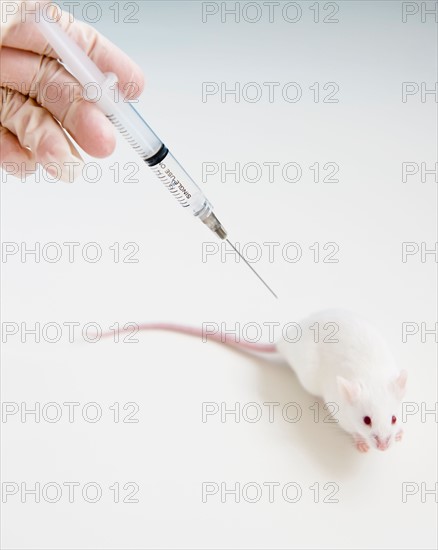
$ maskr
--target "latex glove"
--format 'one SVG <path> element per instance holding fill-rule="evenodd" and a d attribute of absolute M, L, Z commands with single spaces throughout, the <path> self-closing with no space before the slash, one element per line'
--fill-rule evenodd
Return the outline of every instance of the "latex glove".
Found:
<path fill-rule="evenodd" d="M 84 151 L 92 156 L 101 158 L 112 154 L 116 143 L 114 127 L 96 105 L 85 100 L 82 94 L 82 89 L 77 82 L 56 59 L 56 55 L 36 27 L 30 11 L 36 5 L 51 4 L 49 0 L 1 0 L 0 63 L 0 161 L 2 168 L 11 171 L 10 163 L 18 163 L 18 176 L 25 171 L 34 171 L 37 163 L 44 165 L 55 162 L 60 166 L 55 170 L 47 168 L 67 182 L 72 169 L 66 163 L 82 161 L 79 153 L 63 129 L 67 131 Z M 68 33 L 99 67 L 104 72 L 112 72 L 118 75 L 121 92 L 128 99 L 135 99 L 144 89 L 144 77 L 140 68 L 124 53 L 90 26 L 82 22 L 74 20 L 69 13 L 63 12 L 59 22 Z M 61 10 L 56 6 L 45 7 L 45 13 L 60 14 Z"/>

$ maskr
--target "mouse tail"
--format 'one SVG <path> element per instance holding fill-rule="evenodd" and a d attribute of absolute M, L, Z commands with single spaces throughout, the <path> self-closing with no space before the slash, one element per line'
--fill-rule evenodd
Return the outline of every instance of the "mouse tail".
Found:
<path fill-rule="evenodd" d="M 141 331 L 169 331 L 196 337 L 202 339 L 203 342 L 214 341 L 232 347 L 257 353 L 274 353 L 278 351 L 275 344 L 249 342 L 245 341 L 237 341 L 226 338 L 226 335 L 220 332 L 208 335 L 200 328 L 177 324 L 169 323 L 148 323 L 146 324 L 140 324 L 137 328 Z"/>

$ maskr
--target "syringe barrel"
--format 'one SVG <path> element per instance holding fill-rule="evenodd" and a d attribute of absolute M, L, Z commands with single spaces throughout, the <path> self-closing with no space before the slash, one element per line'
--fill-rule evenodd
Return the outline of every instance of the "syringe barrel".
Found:
<path fill-rule="evenodd" d="M 141 157 L 145 161 L 156 154 L 164 146 L 160 139 L 136 110 L 133 106 L 122 99 L 117 102 L 106 97 L 104 101 L 99 101 L 99 106 L 132 147 Z"/>
<path fill-rule="evenodd" d="M 190 208 L 195 216 L 203 218 L 211 213 L 212 207 L 200 189 L 190 176 L 163 144 L 159 152 L 150 159 L 146 160 L 147 163 L 161 182 L 184 208 Z"/>
<path fill-rule="evenodd" d="M 193 214 L 197 217 L 212 231 L 221 239 L 225 239 L 228 234 L 213 212 L 213 208 L 200 189 L 190 176 L 164 145 L 159 152 L 153 157 L 146 161 L 163 185 L 165 185 L 171 193 L 183 207 L 190 208 Z"/>
<path fill-rule="evenodd" d="M 162 142 L 139 114 L 118 90 L 117 77 L 111 73 L 104 74 L 97 66 L 56 21 L 48 20 L 40 13 L 38 27 L 44 35 L 68 70 L 84 88 L 84 98 L 94 102 L 115 125 L 126 138 L 132 147 L 145 159 L 155 154 L 162 147 Z"/>
<path fill-rule="evenodd" d="M 142 158 L 183 207 L 192 209 L 194 215 L 201 217 L 210 213 L 212 207 L 203 194 L 201 190 L 190 176 L 174 157 L 133 106 L 127 103 L 107 104 L 113 113 L 107 115 L 132 147 Z"/>
<path fill-rule="evenodd" d="M 131 104 L 124 99 L 123 95 L 118 93 L 117 76 L 111 73 L 104 74 L 57 22 L 47 21 L 41 14 L 38 24 L 41 31 L 72 75 L 76 78 L 86 91 L 90 88 L 95 88 L 95 97 L 92 99 L 126 139 L 131 146 L 151 168 L 160 180 L 169 190 L 183 207 L 191 209 L 196 216 L 222 239 L 226 238 L 226 232 L 212 211 L 212 206 L 197 185 L 184 169 L 168 151 L 160 139 Z M 85 98 L 91 100 L 86 93 Z"/>

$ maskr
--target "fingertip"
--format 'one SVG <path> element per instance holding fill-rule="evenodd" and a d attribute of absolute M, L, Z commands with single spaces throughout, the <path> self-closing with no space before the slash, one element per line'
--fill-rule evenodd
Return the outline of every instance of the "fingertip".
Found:
<path fill-rule="evenodd" d="M 135 66 L 131 80 L 125 84 L 127 93 L 126 95 L 126 99 L 131 100 L 137 99 L 143 92 L 145 88 L 145 76 L 143 72 L 139 66 L 135 65 Z"/>
<path fill-rule="evenodd" d="M 104 158 L 108 157 L 114 153 L 116 146 L 116 140 L 115 131 L 113 126 L 103 113 L 99 113 L 101 116 L 101 121 L 93 131 L 95 140 L 90 147 L 90 151 L 89 154 L 97 158 Z"/>
<path fill-rule="evenodd" d="M 114 127 L 104 114 L 94 105 L 83 100 L 78 106 L 74 114 L 74 119 L 71 124 L 73 137 L 80 147 L 88 154 L 97 158 L 105 158 L 109 156 L 114 152 L 116 145 L 116 139 Z"/>
<path fill-rule="evenodd" d="M 146 84 L 146 81 L 145 76 L 142 70 L 140 68 L 139 70 L 138 80 L 139 84 L 139 92 L 137 96 L 136 97 L 140 96 L 143 92 L 145 88 Z"/>

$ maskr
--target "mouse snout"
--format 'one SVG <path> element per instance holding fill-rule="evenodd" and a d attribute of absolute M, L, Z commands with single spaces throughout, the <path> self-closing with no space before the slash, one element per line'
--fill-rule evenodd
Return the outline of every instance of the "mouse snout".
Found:
<path fill-rule="evenodd" d="M 378 435 L 374 435 L 374 437 L 376 444 L 377 449 L 384 451 L 384 450 L 388 449 L 390 442 L 390 437 L 384 438 L 379 437 Z"/>

